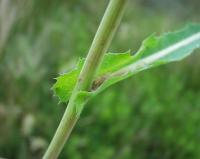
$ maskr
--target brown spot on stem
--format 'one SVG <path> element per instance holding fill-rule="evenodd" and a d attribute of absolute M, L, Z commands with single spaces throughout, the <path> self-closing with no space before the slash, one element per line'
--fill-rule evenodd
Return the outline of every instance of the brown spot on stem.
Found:
<path fill-rule="evenodd" d="M 103 82 L 107 79 L 106 76 L 104 76 L 97 78 L 92 84 L 91 91 L 94 91 L 95 90 L 102 85 Z"/>

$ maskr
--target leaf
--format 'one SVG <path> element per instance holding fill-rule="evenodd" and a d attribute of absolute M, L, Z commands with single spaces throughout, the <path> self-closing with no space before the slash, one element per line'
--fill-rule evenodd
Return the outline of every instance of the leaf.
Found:
<path fill-rule="evenodd" d="M 94 93 L 97 94 L 99 93 L 108 87 L 113 84 L 129 77 L 143 70 L 147 69 L 164 64 L 175 61 L 179 61 L 191 54 L 195 49 L 200 47 L 200 25 L 195 24 L 191 24 L 182 29 L 182 30 L 170 33 L 166 33 L 159 37 L 154 36 L 156 35 L 152 35 L 144 41 L 141 47 L 138 52 L 134 55 L 132 60 L 133 60 L 132 64 L 130 64 L 111 74 L 109 76 L 103 83 Z"/>
<path fill-rule="evenodd" d="M 101 92 L 108 87 L 113 84 L 129 77 L 143 70 L 147 69 L 164 64 L 175 61 L 179 61 L 191 54 L 195 49 L 200 47 L 200 25 L 192 24 L 187 26 L 183 29 L 179 31 L 168 33 L 166 33 L 159 37 L 156 37 L 155 34 L 152 35 L 144 41 L 141 47 L 137 53 L 133 56 L 130 55 L 130 51 L 125 53 L 115 54 L 117 53 L 109 53 L 104 56 L 103 62 L 97 74 L 92 86 L 91 94 L 95 95 Z M 69 98 L 74 87 L 83 64 L 85 60 L 83 60 L 78 64 L 77 68 L 72 71 L 57 78 L 57 81 L 53 87 L 57 96 L 59 97 L 62 102 L 66 102 Z"/>
<path fill-rule="evenodd" d="M 76 69 L 68 73 L 61 75 L 57 78 L 55 79 L 57 80 L 55 84 L 54 84 L 52 88 L 54 92 L 59 98 L 60 102 L 67 102 L 69 99 L 71 95 L 73 89 L 76 83 L 76 81 L 80 72 L 80 70 Z"/>
<path fill-rule="evenodd" d="M 85 59 L 80 59 L 75 69 L 67 73 L 63 74 L 56 78 L 56 82 L 53 86 L 52 89 L 53 89 L 55 94 L 59 97 L 61 103 L 62 102 L 67 102 L 69 99 L 71 95 L 72 91 L 75 86 L 78 76 L 85 61 Z M 114 72 L 125 66 L 132 61 L 133 57 L 133 55 L 132 57 L 129 50 L 128 52 L 122 53 L 107 53 L 104 57 L 101 67 L 98 72 L 96 78 L 100 77 L 104 77 L 107 74 L 113 73 Z"/>

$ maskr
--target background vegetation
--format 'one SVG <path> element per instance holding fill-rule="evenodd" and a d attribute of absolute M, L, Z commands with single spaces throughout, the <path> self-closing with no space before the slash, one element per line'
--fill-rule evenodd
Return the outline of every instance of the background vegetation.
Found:
<path fill-rule="evenodd" d="M 50 89 L 55 80 L 53 79 L 60 73 L 68 71 L 75 65 L 79 56 L 84 57 L 87 53 L 93 37 L 108 1 L 104 0 L 62 0 L 58 1 L 50 0 L 0 0 L 0 127 L 0 156 L 11 159 L 34 159 L 41 158 L 57 127 L 66 105 L 62 104 L 58 105 L 58 100 Z M 68 143 L 60 156 L 61 159 L 162 159 L 195 159 L 200 158 L 200 76 L 200 54 L 197 53 L 182 62 L 172 64 L 139 74 L 109 89 L 91 101 L 86 107 Z M 178 28 L 189 22 L 199 22 L 199 10 L 200 2 L 196 0 L 130 0 L 126 10 L 126 15 L 110 49 L 111 52 L 125 51 L 129 48 L 135 52 L 139 47 L 143 39 L 153 32 L 160 33 Z"/>

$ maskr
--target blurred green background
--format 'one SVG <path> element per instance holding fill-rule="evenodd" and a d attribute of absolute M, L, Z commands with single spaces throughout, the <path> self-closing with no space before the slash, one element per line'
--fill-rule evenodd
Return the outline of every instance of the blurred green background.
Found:
<path fill-rule="evenodd" d="M 40 159 L 55 131 L 65 109 L 65 104 L 58 105 L 58 101 L 50 89 L 59 73 L 69 71 L 76 63 L 79 57 L 85 57 L 107 4 L 108 0 L 25 0 L 0 0 L 0 157 L 11 159 Z M 200 153 L 200 61 L 200 50 L 195 54 L 183 61 L 152 69 L 139 74 L 110 88 L 87 104 L 78 123 L 75 128 L 69 141 L 60 155 L 60 159 L 200 159 Z M 123 21 L 109 50 L 113 52 L 123 52 L 131 49 L 134 53 L 139 47 L 143 39 L 154 32 L 158 34 L 167 31 L 176 29 L 190 22 L 199 22 L 200 8 L 200 0 L 129 0 Z"/>

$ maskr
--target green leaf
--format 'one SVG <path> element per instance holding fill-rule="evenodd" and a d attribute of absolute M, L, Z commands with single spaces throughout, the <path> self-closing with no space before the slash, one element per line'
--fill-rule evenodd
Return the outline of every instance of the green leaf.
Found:
<path fill-rule="evenodd" d="M 96 76 L 92 86 L 90 96 L 91 94 L 95 95 L 99 93 L 111 85 L 122 80 L 131 76 L 143 70 L 151 68 L 159 65 L 164 64 L 175 61 L 179 61 L 191 54 L 193 50 L 200 47 L 200 25 L 195 24 L 191 24 L 179 31 L 168 33 L 166 33 L 159 37 L 156 37 L 155 34 L 152 35 L 144 41 L 141 47 L 137 53 L 133 56 L 130 55 L 130 50 L 129 52 L 116 54 L 117 53 L 109 53 L 104 56 L 103 62 Z M 60 98 L 61 102 L 65 102 L 68 101 L 72 91 L 74 87 L 83 64 L 84 60 L 82 59 L 74 70 L 61 76 L 57 78 L 57 81 L 53 87 L 54 90 L 57 96 Z"/>
<path fill-rule="evenodd" d="M 55 94 L 55 95 L 59 97 L 60 102 L 67 102 L 69 99 L 71 95 L 73 89 L 76 83 L 76 81 L 80 72 L 80 70 L 76 69 L 68 73 L 61 75 L 55 79 L 57 80 L 56 82 L 53 86 L 52 88 Z"/>
<path fill-rule="evenodd" d="M 158 66 L 164 64 L 165 64 L 170 62 L 179 61 L 191 54 L 195 49 L 200 47 L 200 25 L 196 24 L 190 24 L 181 30 L 174 32 L 166 33 L 159 37 L 156 37 L 155 34 L 152 35 L 144 41 L 141 47 L 137 53 L 133 56 L 132 63 L 109 75 L 109 77 L 105 80 L 101 86 L 97 88 L 94 93 L 97 94 L 102 91 L 106 88 L 113 84 L 129 77 L 143 70 Z"/>
<path fill-rule="evenodd" d="M 71 95 L 72 91 L 75 86 L 78 76 L 85 61 L 85 59 L 80 59 L 75 69 L 67 73 L 63 74 L 56 78 L 57 82 L 53 85 L 52 89 L 53 89 L 55 94 L 59 97 L 61 103 L 62 102 L 67 102 L 69 99 Z M 129 50 L 128 52 L 122 53 L 107 53 L 104 57 L 101 67 L 97 73 L 96 79 L 97 78 L 102 77 L 106 76 L 106 75 L 114 72 L 125 66 L 132 61 L 133 57 L 133 55 L 132 57 Z M 93 86 L 94 88 L 99 83 L 97 80 Z"/>

